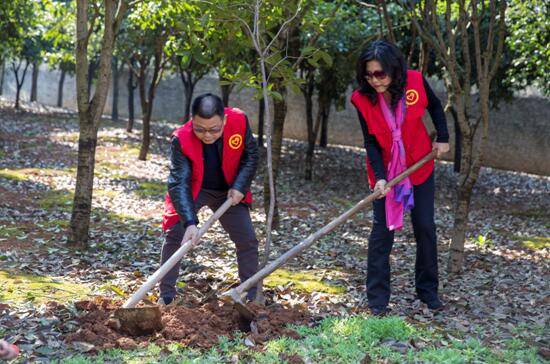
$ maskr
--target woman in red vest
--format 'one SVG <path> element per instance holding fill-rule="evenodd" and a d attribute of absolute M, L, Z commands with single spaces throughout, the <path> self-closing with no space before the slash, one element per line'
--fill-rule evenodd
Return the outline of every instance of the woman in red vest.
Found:
<path fill-rule="evenodd" d="M 415 272 L 416 291 L 418 298 L 434 311 L 444 308 L 438 296 L 437 240 L 434 219 L 434 190 L 433 161 L 426 164 L 392 189 L 385 188 L 385 184 L 434 149 L 438 151 L 438 157 L 449 150 L 448 137 L 445 115 L 440 102 L 420 72 L 408 70 L 403 54 L 391 43 L 384 41 L 375 41 L 360 54 L 357 67 L 357 80 L 360 87 L 353 92 L 351 101 L 357 110 L 364 137 L 364 142 L 367 153 L 367 170 L 370 187 L 383 193 L 373 204 L 373 227 L 369 238 L 367 280 L 367 294 L 368 304 L 373 314 L 380 315 L 387 313 L 390 294 L 390 267 L 389 258 L 394 239 L 394 230 L 402 229 L 404 212 L 411 211 L 411 218 L 417 245 Z M 432 144 L 422 120 L 427 108 L 437 132 L 437 141 Z"/>
<path fill-rule="evenodd" d="M 206 206 L 215 211 L 230 197 L 233 201 L 233 206 L 220 217 L 220 222 L 236 246 L 239 275 L 242 282 L 255 274 L 258 267 L 258 243 L 249 213 L 249 205 L 252 199 L 250 188 L 258 163 L 257 145 L 245 114 L 241 110 L 234 108 L 225 108 L 221 99 L 209 93 L 196 97 L 192 105 L 192 118 L 173 133 L 171 142 L 170 171 L 162 226 L 166 236 L 162 249 L 161 264 L 167 261 L 184 242 L 191 240 L 198 241 L 197 212 L 201 207 Z M 180 267 L 179 263 L 161 280 L 159 304 L 170 304 L 176 293 L 175 285 L 178 278 Z M 252 299 L 256 294 L 252 288 L 248 293 L 248 298 Z"/>

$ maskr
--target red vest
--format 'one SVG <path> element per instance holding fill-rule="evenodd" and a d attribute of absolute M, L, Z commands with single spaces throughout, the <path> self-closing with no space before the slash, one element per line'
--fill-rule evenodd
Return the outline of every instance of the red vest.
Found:
<path fill-rule="evenodd" d="M 432 144 L 422 120 L 427 104 L 427 98 L 423 84 L 422 74 L 416 71 L 409 70 L 407 73 L 406 96 L 406 102 L 407 106 L 404 122 L 402 126 L 402 137 L 406 153 L 406 162 L 408 168 L 431 151 Z M 373 105 L 366 95 L 361 94 L 357 89 L 352 93 L 351 102 L 361 114 L 367 124 L 369 132 L 375 136 L 382 150 L 382 157 L 386 171 L 391 155 L 392 138 L 391 132 L 385 120 L 379 104 Z M 413 185 L 418 185 L 422 183 L 429 177 L 433 170 L 434 160 L 428 162 L 415 172 L 409 176 Z M 376 179 L 367 157 L 367 166 L 368 180 L 372 189 L 375 185 Z"/>
<path fill-rule="evenodd" d="M 231 186 L 237 175 L 240 162 L 244 147 L 244 140 L 246 132 L 246 121 L 245 114 L 240 110 L 236 108 L 225 108 L 225 114 L 227 117 L 223 132 L 222 169 L 227 183 Z M 190 161 L 192 170 L 191 185 L 191 189 L 193 200 L 196 200 L 201 188 L 204 174 L 204 167 L 202 142 L 195 135 L 192 128 L 192 119 L 176 130 L 172 135 L 178 137 L 182 152 Z M 173 206 L 169 195 L 167 192 L 164 207 L 164 213 L 162 225 L 164 232 L 179 221 L 179 217 Z M 249 190 L 242 201 L 249 204 L 252 202 L 252 196 Z"/>

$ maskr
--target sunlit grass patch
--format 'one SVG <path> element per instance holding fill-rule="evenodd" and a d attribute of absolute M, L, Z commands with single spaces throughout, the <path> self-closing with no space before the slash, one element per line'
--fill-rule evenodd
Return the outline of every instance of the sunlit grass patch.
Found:
<path fill-rule="evenodd" d="M 110 147 L 98 147 L 97 152 L 97 159 L 100 160 L 106 159 L 113 160 L 136 159 L 139 155 L 139 147 L 134 144 L 123 143 L 123 144 L 118 145 Z"/>
<path fill-rule="evenodd" d="M 162 197 L 166 194 L 167 190 L 167 186 L 163 183 L 147 182 L 141 182 L 138 187 L 134 192 L 136 194 L 141 197 Z"/>
<path fill-rule="evenodd" d="M 0 223 L 0 238 L 5 238 L 3 239 L 11 238 L 15 238 L 25 236 L 27 233 L 28 229 L 25 225 L 19 224 L 17 226 L 13 225 L 1 225 Z"/>
<path fill-rule="evenodd" d="M 550 237 L 539 237 L 541 236 L 532 237 L 518 236 L 514 236 L 514 239 L 521 241 L 522 244 L 526 247 L 535 250 L 539 250 L 543 249 L 550 248 Z"/>
<path fill-rule="evenodd" d="M 340 286 L 335 285 L 324 282 L 317 276 L 311 272 L 297 271 L 291 271 L 283 269 L 278 269 L 265 279 L 264 284 L 269 287 L 287 286 L 291 281 L 293 285 L 293 290 L 297 291 L 308 292 L 306 293 L 317 292 L 331 293 L 338 294 L 345 293 L 345 288 Z"/>
<path fill-rule="evenodd" d="M 39 205 L 41 209 L 47 210 L 58 209 L 67 210 L 71 209 L 71 207 L 74 197 L 74 193 L 66 191 L 58 190 L 50 190 L 43 193 L 42 194 L 39 199 Z"/>
<path fill-rule="evenodd" d="M 29 180 L 31 176 L 43 176 L 50 177 L 59 176 L 67 174 L 67 170 L 60 170 L 48 168 L 26 168 L 22 169 L 6 169 L 0 170 L 0 178 L 8 179 L 12 180 L 21 181 Z"/>
<path fill-rule="evenodd" d="M 113 222 L 119 223 L 130 224 L 137 223 L 141 223 L 146 220 L 150 220 L 148 219 L 150 218 L 139 215 L 132 215 L 120 213 L 106 213 L 108 214 L 104 215 L 105 219 L 110 220 Z"/>
<path fill-rule="evenodd" d="M 99 178 L 112 178 L 112 175 L 122 170 L 120 166 L 114 163 L 101 161 L 96 164 L 94 171 L 94 176 L 95 176 Z"/>
<path fill-rule="evenodd" d="M 23 181 L 28 179 L 29 178 L 27 174 L 26 174 L 20 170 L 14 170 L 2 169 L 4 170 L 0 170 L 0 178 L 18 181 Z"/>
<path fill-rule="evenodd" d="M 106 190 L 94 190 L 93 195 L 96 196 L 102 196 L 112 198 L 114 198 L 119 195 L 119 193 L 118 191 Z"/>
<path fill-rule="evenodd" d="M 0 301 L 13 302 L 17 302 L 32 301 L 38 303 L 44 303 L 52 300 L 65 303 L 69 300 L 84 298 L 90 293 L 90 289 L 86 285 L 66 282 L 61 279 L 15 273 L 8 271 L 0 270 L 0 281 L 2 281 L 2 290 L 0 290 Z"/>
<path fill-rule="evenodd" d="M 66 142 L 77 143 L 79 139 L 79 133 L 77 132 L 61 132 L 55 134 L 56 139 L 58 139 L 64 142 Z"/>
<path fill-rule="evenodd" d="M 43 227 L 48 229 L 57 228 L 61 229 L 68 228 L 70 223 L 70 220 L 53 219 L 36 223 L 39 227 Z"/>

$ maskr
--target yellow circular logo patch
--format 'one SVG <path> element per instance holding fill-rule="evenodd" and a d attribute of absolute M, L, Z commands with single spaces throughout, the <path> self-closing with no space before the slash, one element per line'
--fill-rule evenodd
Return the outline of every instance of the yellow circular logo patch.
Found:
<path fill-rule="evenodd" d="M 239 134 L 233 134 L 229 139 L 229 146 L 233 149 L 237 149 L 241 147 L 243 140 L 242 141 L 242 136 Z"/>
<path fill-rule="evenodd" d="M 417 91 L 413 89 L 409 89 L 411 90 L 407 90 L 406 95 L 406 103 L 408 106 L 413 105 L 417 103 L 419 98 L 419 95 Z"/>

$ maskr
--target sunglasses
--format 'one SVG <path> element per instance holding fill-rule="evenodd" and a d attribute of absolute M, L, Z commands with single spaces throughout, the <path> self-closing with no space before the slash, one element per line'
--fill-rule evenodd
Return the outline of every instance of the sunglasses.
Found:
<path fill-rule="evenodd" d="M 192 126 L 195 133 L 200 134 L 204 134 L 208 133 L 212 135 L 215 134 L 217 134 L 221 132 L 223 128 L 223 124 L 222 126 L 215 127 L 207 129 L 205 128 Z"/>
<path fill-rule="evenodd" d="M 386 72 L 382 70 L 377 70 L 379 71 L 369 72 L 371 71 L 366 71 L 365 78 L 368 80 L 375 78 L 379 80 L 383 80 L 388 76 Z"/>

